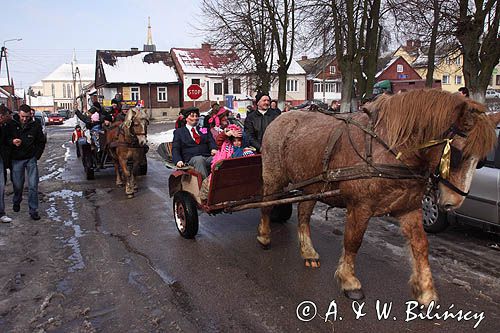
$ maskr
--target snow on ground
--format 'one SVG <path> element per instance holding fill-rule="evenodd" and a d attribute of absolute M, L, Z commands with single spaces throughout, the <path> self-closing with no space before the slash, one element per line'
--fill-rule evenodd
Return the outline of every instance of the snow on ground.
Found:
<path fill-rule="evenodd" d="M 155 145 L 158 145 L 164 142 L 172 142 L 173 140 L 173 136 L 174 129 L 158 133 L 150 134 L 148 134 L 148 143 L 151 143 Z"/>
<path fill-rule="evenodd" d="M 63 125 L 59 125 L 65 127 L 70 127 L 74 128 L 77 124 L 80 124 L 81 126 L 81 121 L 78 119 L 76 115 L 71 118 L 66 120 L 65 120 Z"/>

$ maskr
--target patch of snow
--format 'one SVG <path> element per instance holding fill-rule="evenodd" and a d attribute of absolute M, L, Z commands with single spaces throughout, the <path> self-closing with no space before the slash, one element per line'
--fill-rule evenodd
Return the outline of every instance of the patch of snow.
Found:
<path fill-rule="evenodd" d="M 172 142 L 173 140 L 173 136 L 174 129 L 158 133 L 148 135 L 148 142 L 153 144 L 158 145 L 165 142 Z"/>
<path fill-rule="evenodd" d="M 64 121 L 63 125 L 59 125 L 65 127 L 70 127 L 74 128 L 78 123 L 79 125 L 79 120 L 77 116 L 75 114 L 73 117 L 68 119 Z"/>

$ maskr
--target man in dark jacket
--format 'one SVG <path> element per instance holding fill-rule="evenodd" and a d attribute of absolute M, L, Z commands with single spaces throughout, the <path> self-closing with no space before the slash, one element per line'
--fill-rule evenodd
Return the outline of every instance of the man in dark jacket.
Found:
<path fill-rule="evenodd" d="M 4 223 L 8 223 L 12 221 L 12 219 L 6 215 L 5 210 L 4 193 L 6 179 L 6 175 L 5 170 L 10 164 L 9 157 L 10 159 L 10 153 L 9 146 L 7 140 L 7 124 L 11 119 L 9 111 L 4 105 L 0 105 L 0 222 Z"/>
<path fill-rule="evenodd" d="M 268 94 L 259 92 L 256 97 L 257 110 L 253 112 L 248 114 L 245 120 L 244 126 L 245 132 L 249 140 L 250 145 L 256 148 L 260 152 L 261 148 L 262 140 L 264 133 L 269 124 L 280 115 L 277 111 L 269 109 L 270 105 L 270 98 Z"/>
<path fill-rule="evenodd" d="M 175 130 L 172 146 L 173 163 L 178 167 L 182 167 L 187 164 L 192 166 L 206 178 L 210 172 L 210 165 L 212 160 L 212 156 L 217 153 L 217 147 L 212 135 L 205 129 L 202 130 L 198 123 L 199 119 L 199 108 L 192 107 L 184 110 L 183 114 L 186 120 L 186 125 Z"/>
<path fill-rule="evenodd" d="M 8 136 L 8 142 L 11 148 L 12 170 L 12 181 L 14 190 L 13 203 L 13 208 L 14 212 L 19 212 L 22 199 L 22 195 L 26 171 L 28 178 L 29 197 L 28 198 L 29 214 L 33 220 L 39 220 L 38 207 L 38 185 L 39 179 L 37 161 L 41 156 L 45 148 L 46 140 L 40 124 L 32 119 L 30 113 L 31 109 L 29 105 L 24 104 L 20 106 L 19 114 L 14 117 L 9 127 Z"/>

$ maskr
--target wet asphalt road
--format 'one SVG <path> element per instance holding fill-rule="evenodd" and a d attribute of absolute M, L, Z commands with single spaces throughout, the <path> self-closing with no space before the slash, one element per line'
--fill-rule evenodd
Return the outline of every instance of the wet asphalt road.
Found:
<path fill-rule="evenodd" d="M 367 299 L 354 304 L 342 295 L 334 279 L 334 273 L 342 249 L 343 211 L 337 209 L 329 212 L 329 221 L 325 221 L 325 207 L 319 204 L 313 216 L 312 235 L 315 246 L 321 257 L 321 269 L 305 269 L 299 253 L 296 231 L 296 213 L 288 223 L 272 225 L 272 247 L 268 250 L 261 249 L 255 238 L 260 213 L 256 210 L 216 216 L 200 215 L 200 230 L 195 240 L 184 240 L 177 232 L 173 218 L 172 201 L 168 194 L 168 178 L 171 172 L 151 152 L 148 159 L 148 175 L 139 179 L 139 191 L 134 199 L 127 199 L 123 190 L 115 190 L 113 169 L 106 169 L 96 173 L 96 180 L 85 180 L 82 166 L 72 146 L 62 176 L 69 188 L 76 187 L 94 191 L 97 208 L 95 225 L 98 231 L 105 234 L 121 235 L 122 251 L 130 252 L 132 260 L 147 262 L 148 269 L 141 273 L 158 277 L 158 288 L 170 289 L 177 312 L 189 325 L 180 327 L 182 331 L 219 332 L 336 332 L 470 332 L 480 318 L 438 320 L 416 319 L 407 322 L 407 302 L 412 299 L 408 284 L 411 268 L 404 240 L 393 221 L 382 219 L 372 219 L 357 260 L 356 273 L 363 285 Z M 500 252 L 487 246 L 500 239 L 472 228 L 456 226 L 442 234 L 430 236 L 431 267 L 442 307 L 436 312 L 442 314 L 451 307 L 451 313 L 471 311 L 471 315 L 484 316 L 478 327 L 478 332 L 499 332 L 500 324 Z M 71 146 L 66 141 L 72 129 L 59 127 L 49 127 L 49 138 L 60 141 L 63 146 Z M 377 318 L 376 301 L 393 306 L 387 320 Z M 171 125 L 151 125 L 149 132 L 164 130 Z M 299 312 L 305 321 L 297 319 L 297 306 L 305 301 L 310 301 Z M 357 318 L 353 308 L 366 315 Z M 140 284 L 131 283 L 129 287 L 141 289 Z M 328 309 L 336 313 L 327 315 Z"/>

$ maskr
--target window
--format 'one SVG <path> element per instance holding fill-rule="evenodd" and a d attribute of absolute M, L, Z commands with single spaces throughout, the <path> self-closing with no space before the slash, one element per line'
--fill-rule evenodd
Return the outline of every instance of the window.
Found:
<path fill-rule="evenodd" d="M 52 82 L 51 87 L 52 96 L 55 97 L 55 86 Z"/>
<path fill-rule="evenodd" d="M 331 66 L 329 67 L 330 73 L 331 74 L 335 74 L 336 72 L 336 67 L 335 66 Z"/>
<path fill-rule="evenodd" d="M 233 94 L 241 94 L 241 80 L 239 79 L 233 79 Z"/>
<path fill-rule="evenodd" d="M 460 56 L 455 59 L 455 64 L 457 65 L 461 65 L 461 61 Z"/>
<path fill-rule="evenodd" d="M 224 93 L 225 94 L 229 94 L 229 86 L 228 79 L 224 79 L 223 83 Z"/>
<path fill-rule="evenodd" d="M 214 95 L 222 95 L 222 83 L 214 83 Z"/>
<path fill-rule="evenodd" d="M 500 75 L 496 75 L 496 85 L 500 85 Z"/>
<path fill-rule="evenodd" d="M 446 58 L 446 61 L 445 61 L 447 65 L 450 65 L 452 62 L 451 58 Z"/>
<path fill-rule="evenodd" d="M 397 71 L 398 73 L 402 73 L 403 71 L 403 65 L 402 64 L 398 64 L 397 67 Z"/>
<path fill-rule="evenodd" d="M 135 101 L 140 100 L 140 91 L 139 87 L 130 87 L 131 99 Z"/>
<path fill-rule="evenodd" d="M 297 92 L 298 90 L 298 80 L 287 80 L 286 83 L 286 91 L 289 92 Z"/>
<path fill-rule="evenodd" d="M 67 85 L 63 84 L 63 98 L 66 98 L 66 86 Z"/>
<path fill-rule="evenodd" d="M 157 101 L 160 102 L 166 102 L 167 100 L 167 87 L 157 87 Z"/>
<path fill-rule="evenodd" d="M 193 85 L 194 84 L 200 85 L 200 79 L 193 79 L 191 80 Z"/>
<path fill-rule="evenodd" d="M 445 74 L 442 77 L 442 84 L 450 84 L 449 79 L 449 75 Z"/>
<path fill-rule="evenodd" d="M 67 87 L 67 92 L 68 98 L 71 98 L 72 96 L 72 88 L 70 84 L 68 84 Z"/>
<path fill-rule="evenodd" d="M 455 78 L 455 84 L 457 85 L 461 85 L 462 83 L 462 76 L 458 75 L 456 75 Z"/>

